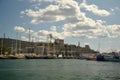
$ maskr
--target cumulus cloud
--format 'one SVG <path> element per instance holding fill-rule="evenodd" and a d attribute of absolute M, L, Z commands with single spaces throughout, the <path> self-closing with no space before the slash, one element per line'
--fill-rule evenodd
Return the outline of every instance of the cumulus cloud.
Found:
<path fill-rule="evenodd" d="M 44 43 L 47 39 L 48 33 L 45 32 L 49 32 L 45 30 L 41 30 L 39 31 L 33 32 L 30 34 L 31 38 L 30 36 L 30 41 L 37 42 L 44 41 Z M 29 41 L 29 37 L 28 33 L 25 32 L 24 35 L 21 36 L 21 39 L 24 41 Z M 33 31 L 33 30 L 32 29 L 32 31 Z"/>
<path fill-rule="evenodd" d="M 110 34 L 110 37 L 115 38 L 120 36 L 120 25 L 108 25 L 106 29 L 107 29 Z"/>
<path fill-rule="evenodd" d="M 51 26 L 50 29 L 50 31 L 46 30 L 40 30 L 32 33 L 31 36 L 33 36 L 36 40 L 40 41 L 46 41 L 48 39 L 49 41 L 49 35 L 51 34 L 53 36 L 53 40 L 56 39 L 60 38 L 58 39 L 64 39 L 66 35 L 64 37 L 64 33 L 62 32 L 57 32 L 56 29 L 57 29 L 56 26 Z M 39 39 L 40 40 L 38 40 L 38 39 Z"/>
<path fill-rule="evenodd" d="M 75 24 L 65 24 L 63 28 L 64 29 L 64 33 L 66 33 L 66 32 L 72 35 L 72 37 L 76 37 L 91 38 L 99 38 L 97 37 L 105 38 L 103 37 L 115 38 L 120 36 L 120 32 L 119 34 L 120 30 L 120 25 L 104 25 L 100 23 L 102 22 L 97 21 L 99 22 L 94 22 L 93 24 L 95 25 L 85 24 L 84 22 L 82 23 L 80 22 L 79 24 L 79 22 Z M 84 24 L 86 25 L 83 25 Z"/>
<path fill-rule="evenodd" d="M 40 32 L 39 30 L 37 34 L 40 36 L 45 36 L 49 35 L 49 32 L 46 30 L 40 30 Z"/>
<path fill-rule="evenodd" d="M 50 4 L 46 6 L 47 7 L 41 9 L 41 8 L 36 10 L 30 9 L 26 9 L 25 11 L 21 11 L 21 15 L 22 14 L 26 15 L 31 18 L 31 23 L 34 24 L 38 24 L 44 22 L 51 22 L 66 21 L 66 23 L 65 23 L 61 26 L 63 30 L 62 32 L 57 32 L 57 28 L 56 26 L 52 26 L 50 27 L 50 31 L 46 30 L 40 30 L 35 32 L 33 31 L 32 35 L 36 38 L 38 37 L 42 39 L 40 40 L 45 40 L 48 35 L 51 34 L 52 34 L 54 38 L 58 38 L 63 39 L 67 37 L 75 37 L 90 38 L 107 37 L 112 38 L 119 37 L 120 35 L 119 30 L 120 32 L 120 25 L 104 25 L 105 21 L 101 20 L 93 20 L 93 19 L 86 16 L 85 12 L 83 12 L 82 13 L 81 8 L 83 9 L 83 8 L 97 15 L 102 16 L 109 16 L 111 13 L 104 9 L 100 9 L 97 5 L 91 4 L 93 5 L 88 5 L 85 0 L 79 5 L 77 1 L 73 0 L 34 0 L 31 2 L 48 2 L 53 3 L 55 4 Z"/>
<path fill-rule="evenodd" d="M 58 4 L 54 5 L 51 4 L 46 7 L 47 8 L 37 10 L 27 9 L 25 11 L 21 11 L 21 15 L 22 14 L 26 15 L 32 18 L 31 23 L 36 24 L 43 22 L 48 22 L 55 21 L 53 22 L 64 20 L 70 20 L 71 18 L 71 21 L 74 17 L 75 20 L 83 20 L 84 16 L 83 12 L 82 14 L 81 12 L 77 2 L 73 0 L 68 0 L 70 1 L 64 0 L 52 0 Z M 48 1 L 50 0 L 46 0 Z"/>
<path fill-rule="evenodd" d="M 50 33 L 51 35 L 52 33 L 52 35 L 54 39 L 60 38 L 58 39 L 63 39 L 67 37 L 73 37 L 77 38 L 75 37 L 81 38 L 79 37 L 84 38 L 90 38 L 88 39 L 93 38 L 99 38 L 97 37 L 102 38 L 108 37 L 111 38 L 115 38 L 120 36 L 120 25 L 103 25 L 104 22 L 100 21 L 102 20 L 97 20 L 95 23 L 95 20 L 92 24 L 91 22 L 92 25 L 88 24 L 90 23 L 83 22 L 79 22 L 72 24 L 74 23 L 64 24 L 63 28 L 63 32 L 57 32 L 57 30 L 56 26 L 52 26 L 50 27 L 50 31 L 46 30 L 40 30 L 32 33 L 32 34 L 30 35 L 34 37 L 34 41 L 44 41 L 49 40 L 48 38 Z M 24 40 L 27 40 L 27 38 L 23 37 Z"/>
<path fill-rule="evenodd" d="M 25 31 L 24 27 L 19 26 L 15 26 L 14 29 L 15 31 L 20 32 L 24 32 Z"/>
<path fill-rule="evenodd" d="M 31 30 L 27 29 L 26 32 L 27 34 L 31 33 L 35 32 L 34 31 L 30 29 Z"/>
<path fill-rule="evenodd" d="M 90 43 L 84 43 L 84 45 L 90 45 Z"/>
<path fill-rule="evenodd" d="M 50 28 L 52 31 L 56 31 L 57 30 L 56 26 L 53 26 Z"/>
<path fill-rule="evenodd" d="M 29 41 L 29 38 L 25 36 L 21 36 L 21 39 L 24 41 Z"/>
<path fill-rule="evenodd" d="M 86 10 L 91 12 L 97 15 L 102 16 L 109 16 L 110 14 L 111 13 L 104 9 L 99 9 L 97 5 L 94 4 L 90 5 L 86 4 L 85 0 L 84 2 L 80 4 L 80 8 L 85 8 Z"/>

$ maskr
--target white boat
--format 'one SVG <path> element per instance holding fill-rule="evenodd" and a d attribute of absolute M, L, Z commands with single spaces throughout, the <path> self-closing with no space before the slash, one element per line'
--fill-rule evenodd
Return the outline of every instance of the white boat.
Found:
<path fill-rule="evenodd" d="M 9 58 L 5 55 L 0 55 L 0 59 L 6 59 Z"/>
<path fill-rule="evenodd" d="M 116 54 L 105 54 L 104 56 L 104 60 L 107 61 L 111 61 L 120 62 L 120 55 L 119 55 L 115 53 Z"/>

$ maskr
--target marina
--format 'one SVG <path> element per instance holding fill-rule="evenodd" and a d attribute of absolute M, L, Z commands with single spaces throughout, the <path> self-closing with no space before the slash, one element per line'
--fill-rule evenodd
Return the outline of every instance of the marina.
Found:
<path fill-rule="evenodd" d="M 0 54 L 0 59 L 80 59 L 80 60 L 82 59 L 92 61 L 90 60 L 95 61 L 107 61 L 116 62 L 120 62 L 120 52 L 116 52 L 102 53 L 98 52 L 100 51 L 96 51 L 92 49 L 91 49 L 89 45 L 85 45 L 85 47 L 81 47 L 78 41 L 78 45 L 74 45 L 64 44 L 64 40 L 60 39 L 55 39 L 54 42 L 51 42 L 51 39 L 50 42 L 42 43 L 39 42 L 39 43 L 23 41 L 19 40 L 5 38 L 1 38 L 0 41 L 1 41 L 1 45 L 5 47 L 1 47 Z M 19 43 L 20 41 L 20 44 L 18 44 L 16 43 Z M 16 47 L 16 44 L 18 45 Z M 4 45 L 3 43 L 4 41 Z M 12 47 L 11 45 L 12 43 Z"/>
<path fill-rule="evenodd" d="M 120 19 L 120 0 L 63 0 L 0 0 L 0 58 L 0 80 L 120 80 Z"/>
<path fill-rule="evenodd" d="M 32 42 L 24 41 L 13 39 L 5 38 L 1 38 L 0 40 L 3 47 L 1 47 L 0 54 L 1 54 L 1 58 L 4 57 L 13 58 L 17 57 L 15 58 L 27 58 L 31 59 L 29 58 L 33 59 L 31 58 L 35 59 L 33 58 L 39 59 L 46 58 L 50 59 L 48 58 L 52 59 L 56 58 L 59 59 L 57 58 L 61 59 L 59 58 L 64 59 L 77 59 L 83 54 L 95 54 L 99 52 L 94 50 L 92 49 L 91 49 L 89 45 L 86 45 L 83 47 L 80 46 L 78 42 L 78 45 L 70 44 L 65 44 L 63 39 L 54 39 L 54 42 L 51 42 L 52 37 L 51 39 L 50 37 L 50 41 L 46 42 Z M 4 42 L 4 45 L 3 43 Z"/>
<path fill-rule="evenodd" d="M 60 39 L 55 39 L 54 42 L 51 43 L 51 39 L 50 42 L 42 43 L 36 43 L 24 41 L 12 39 L 5 38 L 1 38 L 0 41 L 1 41 L 1 45 L 2 45 L 0 52 L 2 53 L 0 55 L 0 59 L 80 59 L 80 60 L 82 59 L 90 61 L 92 60 L 93 61 L 107 61 L 116 62 L 120 62 L 120 52 L 116 52 L 102 53 L 98 52 L 100 51 L 96 51 L 92 49 L 91 49 L 89 45 L 85 45 L 85 47 L 81 47 L 78 41 L 78 45 L 74 45 L 64 44 L 64 40 Z M 20 44 L 18 44 L 16 43 L 19 43 L 20 41 Z M 18 45 L 16 47 L 16 44 Z M 4 45 L 3 43 L 4 41 Z M 12 47 L 11 45 L 12 43 Z"/>
<path fill-rule="evenodd" d="M 30 54 L 23 54 L 9 55 L 0 55 L 0 59 L 57 59 L 55 60 L 60 59 L 77 59 L 82 60 L 95 61 L 99 61 L 112 62 L 120 62 L 120 54 L 116 53 L 108 53 L 110 54 L 106 53 L 108 54 L 99 54 L 97 55 L 93 54 L 95 55 L 91 54 L 93 55 L 89 54 L 89 56 L 86 56 L 72 57 L 67 56 L 69 57 L 64 57 L 60 56 L 62 57 L 48 56 L 47 55 L 45 56 L 46 55 L 42 56 L 44 55 Z"/>

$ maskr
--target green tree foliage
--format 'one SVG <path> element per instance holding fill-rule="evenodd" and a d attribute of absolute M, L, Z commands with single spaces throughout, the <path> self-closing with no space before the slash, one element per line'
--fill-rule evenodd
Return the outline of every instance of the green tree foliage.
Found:
<path fill-rule="evenodd" d="M 2 55 L 7 54 L 11 54 L 11 49 L 0 45 L 0 53 L 4 54 Z"/>

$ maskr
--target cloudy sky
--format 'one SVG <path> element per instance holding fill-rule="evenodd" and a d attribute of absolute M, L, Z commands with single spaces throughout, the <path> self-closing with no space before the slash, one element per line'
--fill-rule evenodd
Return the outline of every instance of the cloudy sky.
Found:
<path fill-rule="evenodd" d="M 78 45 L 76 44 L 80 41 L 80 45 L 83 46 L 88 43 L 92 49 L 98 50 L 100 45 L 100 51 L 103 52 L 107 51 L 108 52 L 114 50 L 120 51 L 120 5 L 120 0 L 0 0 L 0 37 L 3 37 L 4 32 L 5 33 L 7 37 L 16 39 L 16 34 L 18 33 L 19 37 L 21 34 L 21 39 L 27 41 L 29 40 L 29 29 L 30 27 L 30 32 L 33 39 L 33 41 L 41 41 L 45 42 L 48 41 L 48 34 L 52 34 L 54 38 L 64 39 L 65 43 Z M 17 38 L 20 39 L 20 37 Z"/>

